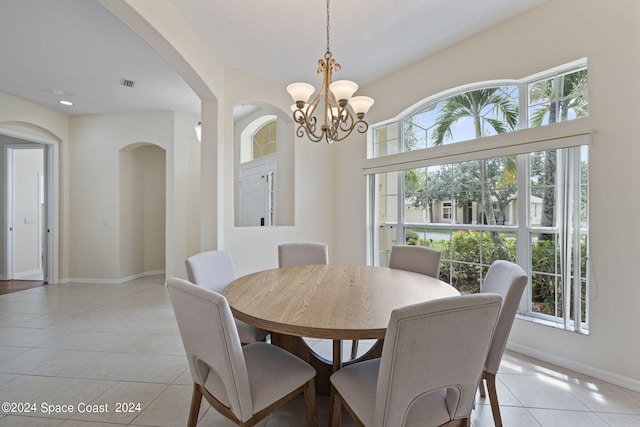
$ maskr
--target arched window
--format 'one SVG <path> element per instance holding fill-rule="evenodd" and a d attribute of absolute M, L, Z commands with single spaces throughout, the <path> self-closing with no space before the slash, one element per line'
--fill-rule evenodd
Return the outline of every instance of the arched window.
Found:
<path fill-rule="evenodd" d="M 277 149 L 277 122 L 275 118 L 265 124 L 255 132 L 252 138 L 253 140 L 253 158 L 255 159 L 276 153 Z"/>
<path fill-rule="evenodd" d="M 427 246 L 443 252 L 440 277 L 464 293 L 478 292 L 491 262 L 501 259 L 519 263 L 530 275 L 528 298 L 520 305 L 520 313 L 530 319 L 582 333 L 588 333 L 588 235 L 588 132 L 556 136 L 547 132 L 542 139 L 523 142 L 516 136 L 518 129 L 550 125 L 557 122 L 577 119 L 588 115 L 587 76 L 586 63 L 580 63 L 515 82 L 478 84 L 431 97 L 393 119 L 371 128 L 369 155 L 377 158 L 364 172 L 369 176 L 370 260 L 375 265 L 387 265 L 391 247 L 397 244 Z M 496 137 L 511 132 L 512 136 Z"/>
<path fill-rule="evenodd" d="M 370 157 L 380 157 L 405 152 L 432 148 L 531 127 L 542 126 L 588 116 L 587 69 L 585 63 L 579 62 L 559 71 L 554 70 L 517 81 L 488 85 L 477 85 L 473 87 L 450 91 L 426 99 L 394 119 L 373 128 L 373 138 L 371 142 Z"/>
<path fill-rule="evenodd" d="M 266 156 L 275 154 L 277 151 L 277 117 L 274 115 L 264 115 L 253 121 L 245 127 L 241 134 L 241 145 L 240 162 L 244 163 L 261 158 Z"/>

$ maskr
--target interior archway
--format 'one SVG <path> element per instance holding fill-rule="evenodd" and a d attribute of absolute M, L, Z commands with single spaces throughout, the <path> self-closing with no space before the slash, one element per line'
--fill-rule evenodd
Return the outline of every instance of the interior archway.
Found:
<path fill-rule="evenodd" d="M 120 224 L 119 235 L 119 279 L 124 279 L 143 275 L 161 273 L 165 271 L 166 214 L 166 151 L 157 145 L 142 143 L 130 145 L 120 150 L 119 157 L 120 170 L 119 175 Z"/>

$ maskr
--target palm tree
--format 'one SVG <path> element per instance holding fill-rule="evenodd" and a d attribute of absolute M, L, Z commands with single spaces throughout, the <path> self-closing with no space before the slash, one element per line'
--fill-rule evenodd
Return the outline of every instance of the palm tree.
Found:
<path fill-rule="evenodd" d="M 493 87 L 474 90 L 455 95 L 444 100 L 432 134 L 433 144 L 438 147 L 443 144 L 446 138 L 452 138 L 452 127 L 459 120 L 472 117 L 475 131 L 475 137 L 479 138 L 488 134 L 487 127 L 497 133 L 502 133 L 515 130 L 518 124 L 518 106 L 509 93 L 507 87 Z M 487 180 L 487 166 L 485 160 L 479 160 L 480 179 L 482 184 L 482 207 L 485 220 L 488 225 L 497 225 L 491 197 L 492 195 Z M 502 247 L 502 240 L 497 232 L 491 232 L 492 239 L 498 247 Z M 510 159 L 506 164 L 507 169 L 512 169 L 516 167 L 515 159 Z M 501 259 L 510 259 L 507 250 L 500 250 Z M 505 170 L 506 173 L 513 175 L 513 170 Z"/>

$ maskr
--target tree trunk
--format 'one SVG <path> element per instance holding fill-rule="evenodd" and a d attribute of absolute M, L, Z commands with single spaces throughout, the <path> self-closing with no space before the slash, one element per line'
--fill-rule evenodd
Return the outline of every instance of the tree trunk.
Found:
<path fill-rule="evenodd" d="M 550 150 L 545 153 L 544 170 L 542 183 L 544 188 L 543 193 L 542 209 L 541 226 L 546 227 L 552 227 L 555 225 L 554 216 L 556 200 L 556 194 L 555 196 L 556 186 L 557 154 L 557 150 Z M 555 102 L 551 102 L 549 109 L 549 123 L 556 123 L 556 112 L 557 108 Z M 553 234 L 541 234 L 538 239 L 547 241 L 555 239 Z"/>
<path fill-rule="evenodd" d="M 491 198 L 491 194 L 489 186 L 487 184 L 487 179 L 486 164 L 485 160 L 479 160 L 480 176 L 482 187 L 482 196 L 483 214 L 487 225 L 494 226 L 496 225 L 496 219 Z M 496 246 L 498 251 L 498 259 L 511 261 L 511 257 L 509 256 L 508 252 L 504 246 L 503 241 L 500 235 L 497 231 L 491 231 L 490 233 L 492 241 Z"/>

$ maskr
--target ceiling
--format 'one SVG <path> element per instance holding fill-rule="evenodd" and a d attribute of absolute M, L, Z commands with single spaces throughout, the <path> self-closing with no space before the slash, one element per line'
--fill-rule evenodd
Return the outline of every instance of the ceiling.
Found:
<path fill-rule="evenodd" d="M 176 72 L 171 69 L 157 53 L 130 29 L 94 0 L 0 0 L 0 90 L 69 115 L 161 111 L 177 111 L 200 115 L 200 100 Z M 351 79 L 361 84 L 367 84 L 466 38 L 537 6 L 546 0 L 335 0 L 331 3 L 330 46 L 334 57 L 343 67 L 334 79 Z M 294 81 L 306 81 L 317 86 L 321 78 L 315 73 L 317 61 L 326 51 L 326 2 L 321 0 L 167 0 L 204 39 L 214 53 L 224 64 L 272 79 L 285 85 Z M 58 103 L 61 98 L 74 102 L 74 106 L 65 106 Z M 133 88 L 120 85 L 123 79 L 135 82 Z"/>

